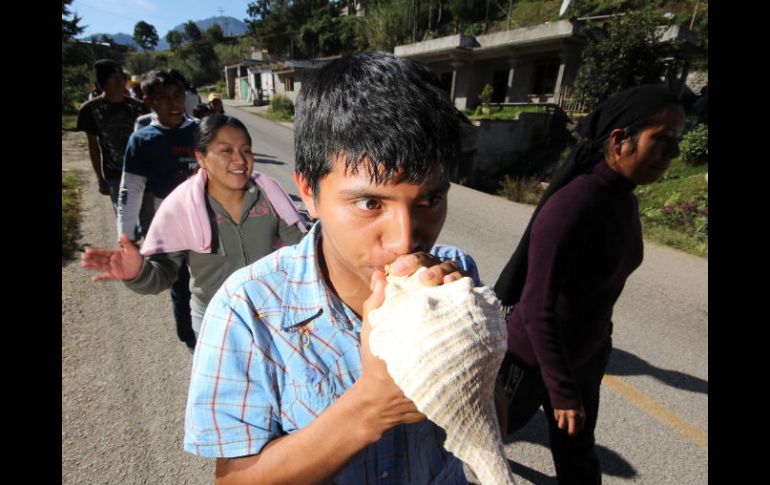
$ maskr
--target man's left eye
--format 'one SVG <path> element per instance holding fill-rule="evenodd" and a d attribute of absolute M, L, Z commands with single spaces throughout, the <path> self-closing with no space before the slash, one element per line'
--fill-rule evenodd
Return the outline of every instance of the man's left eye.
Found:
<path fill-rule="evenodd" d="M 362 199 L 355 202 L 356 207 L 363 210 L 372 211 L 377 210 L 381 208 L 381 202 L 376 199 Z"/>
<path fill-rule="evenodd" d="M 440 196 L 430 196 L 422 201 L 419 206 L 426 207 L 434 207 L 441 203 L 444 197 Z"/>

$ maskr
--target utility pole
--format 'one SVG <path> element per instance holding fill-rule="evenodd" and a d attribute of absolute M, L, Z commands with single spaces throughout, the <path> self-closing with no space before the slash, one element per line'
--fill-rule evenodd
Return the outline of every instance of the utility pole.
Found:
<path fill-rule="evenodd" d="M 511 16 L 512 4 L 512 0 L 509 0 L 508 18 L 507 29 L 508 30 L 510 30 L 511 26 Z"/>
<path fill-rule="evenodd" d="M 228 20 L 224 19 L 224 36 L 227 37 L 227 21 Z M 221 6 L 217 8 L 220 17 L 223 17 L 223 14 L 224 10 Z"/>

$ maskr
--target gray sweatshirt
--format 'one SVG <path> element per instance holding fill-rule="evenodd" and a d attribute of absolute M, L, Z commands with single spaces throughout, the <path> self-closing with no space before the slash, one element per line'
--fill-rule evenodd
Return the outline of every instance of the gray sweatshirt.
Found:
<path fill-rule="evenodd" d="M 209 255 L 188 250 L 156 254 L 145 258 L 139 274 L 134 280 L 124 282 L 129 289 L 141 294 L 156 294 L 171 287 L 177 278 L 181 265 L 187 263 L 190 275 L 191 305 L 199 308 L 204 309 L 226 278 L 236 270 L 254 262 L 273 251 L 274 240 L 279 240 L 288 246 L 297 243 L 304 235 L 296 225 L 289 226 L 279 217 L 259 187 L 252 185 L 245 194 L 243 210 L 241 214 L 241 220 L 236 223 L 219 203 L 207 194 L 207 208 L 212 230 L 212 251 Z"/>

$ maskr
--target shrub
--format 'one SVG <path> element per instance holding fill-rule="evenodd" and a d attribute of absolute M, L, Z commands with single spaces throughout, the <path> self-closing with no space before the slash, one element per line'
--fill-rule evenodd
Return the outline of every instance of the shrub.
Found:
<path fill-rule="evenodd" d="M 493 94 L 493 88 L 491 84 L 486 84 L 479 95 L 479 100 L 482 104 L 486 104 L 490 102 L 492 98 Z"/>
<path fill-rule="evenodd" d="M 708 162 L 708 128 L 705 124 L 700 124 L 685 135 L 680 144 L 681 157 L 684 162 L 690 165 L 696 165 Z"/>
<path fill-rule="evenodd" d="M 271 108 L 274 113 L 284 113 L 290 116 L 294 115 L 294 105 L 290 98 L 283 95 L 277 94 L 271 100 Z"/>
<path fill-rule="evenodd" d="M 512 201 L 534 205 L 538 203 L 545 190 L 543 186 L 537 178 L 512 178 L 506 174 L 504 178 L 500 183 L 500 187 L 497 193 L 502 196 Z"/>

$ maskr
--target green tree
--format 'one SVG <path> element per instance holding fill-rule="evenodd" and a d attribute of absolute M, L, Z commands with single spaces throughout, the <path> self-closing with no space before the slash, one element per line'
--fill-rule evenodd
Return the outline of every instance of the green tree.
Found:
<path fill-rule="evenodd" d="M 192 42 L 202 40 L 202 34 L 196 23 L 190 20 L 184 24 L 184 32 L 187 39 Z"/>
<path fill-rule="evenodd" d="M 588 42 L 582 53 L 581 62 L 575 82 L 575 94 L 586 101 L 590 110 L 606 98 L 629 87 L 644 83 L 658 83 L 671 66 L 663 60 L 668 54 L 668 47 L 661 42 L 662 27 L 667 24 L 668 20 L 650 9 L 646 9 L 613 18 L 603 28 L 589 31 L 587 36 Z"/>
<path fill-rule="evenodd" d="M 168 43 L 170 47 L 173 51 L 178 51 L 182 45 L 184 41 L 184 35 L 180 32 L 175 30 L 171 30 L 166 34 L 165 39 Z"/>
<path fill-rule="evenodd" d="M 132 73 L 144 73 L 153 69 L 158 69 L 162 68 L 151 53 L 145 52 L 132 52 L 127 55 L 124 64 L 127 70 Z"/>
<path fill-rule="evenodd" d="M 296 32 L 292 31 L 291 24 L 289 20 L 289 2 L 285 0 L 259 0 L 248 4 L 247 12 L 251 19 L 247 21 L 250 32 L 259 47 L 265 48 L 271 53 L 277 56 L 288 56 L 293 58 L 293 44 L 298 42 Z"/>
<path fill-rule="evenodd" d="M 365 29 L 370 45 L 376 49 L 392 51 L 395 46 L 411 40 L 412 28 L 410 13 L 412 0 L 380 0 L 370 3 L 365 20 Z"/>
<path fill-rule="evenodd" d="M 206 30 L 206 34 L 205 36 L 208 41 L 213 45 L 220 43 L 224 40 L 224 33 L 222 27 L 218 24 L 213 24 L 210 28 Z"/>
<path fill-rule="evenodd" d="M 304 52 L 310 54 L 310 57 L 326 56 L 336 54 L 341 50 L 340 29 L 341 25 L 337 10 L 333 5 L 328 4 L 315 10 L 311 19 L 300 28 L 300 38 L 302 42 Z"/>
<path fill-rule="evenodd" d="M 74 14 L 71 19 L 66 18 L 72 15 L 68 7 L 72 2 L 74 0 L 62 0 L 62 44 L 68 42 L 77 35 L 83 32 L 85 26 L 80 26 L 79 23 L 82 19 L 76 14 Z"/>
<path fill-rule="evenodd" d="M 157 46 L 159 38 L 156 30 L 154 26 L 144 21 L 138 21 L 134 27 L 133 38 L 137 45 L 145 51 L 152 50 Z"/>

